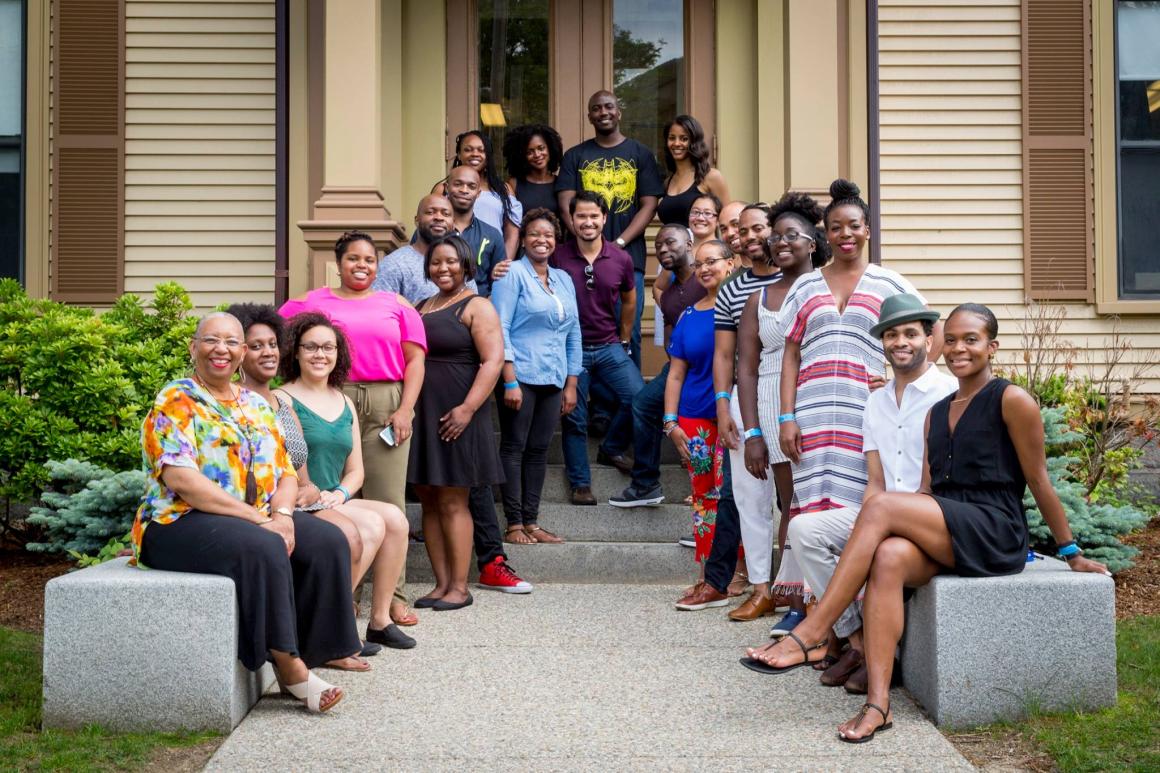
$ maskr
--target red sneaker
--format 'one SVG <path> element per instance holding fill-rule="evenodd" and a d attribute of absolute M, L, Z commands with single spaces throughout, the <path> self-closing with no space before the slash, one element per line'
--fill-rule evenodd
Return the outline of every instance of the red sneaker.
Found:
<path fill-rule="evenodd" d="M 528 582 L 522 579 L 507 565 L 503 556 L 497 556 L 494 560 L 482 568 L 478 583 L 480 587 L 499 591 L 504 593 L 519 594 L 525 594 L 533 592 L 533 586 Z"/>

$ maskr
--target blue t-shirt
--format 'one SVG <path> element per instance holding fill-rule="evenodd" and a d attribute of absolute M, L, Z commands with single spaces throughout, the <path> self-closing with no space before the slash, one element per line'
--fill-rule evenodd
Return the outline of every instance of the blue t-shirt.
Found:
<path fill-rule="evenodd" d="M 717 415 L 713 394 L 714 314 L 714 309 L 698 310 L 691 306 L 682 313 L 673 330 L 668 350 L 670 356 L 682 359 L 687 363 L 687 373 L 682 387 L 678 408 L 678 415 L 688 418 L 715 419 Z"/>

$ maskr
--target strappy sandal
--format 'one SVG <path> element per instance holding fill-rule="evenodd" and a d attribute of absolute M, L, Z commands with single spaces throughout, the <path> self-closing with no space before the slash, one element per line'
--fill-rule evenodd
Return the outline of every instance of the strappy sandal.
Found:
<path fill-rule="evenodd" d="M 751 657 L 741 658 L 739 662 L 748 669 L 765 674 L 782 674 L 807 665 L 811 666 L 819 660 L 809 660 L 809 652 L 828 646 L 828 640 L 824 639 L 817 644 L 807 647 L 798 636 L 791 632 L 786 635 L 791 639 L 801 648 L 805 660 L 801 662 L 782 667 L 775 667 L 757 658 Z"/>
<path fill-rule="evenodd" d="M 279 683 L 283 691 L 302 702 L 308 711 L 321 714 L 327 712 L 340 702 L 344 696 L 342 688 L 331 685 L 310 671 L 307 681 L 292 685 L 283 684 L 279 676 Z M 330 690 L 337 690 L 336 694 L 328 702 L 322 703 L 323 695 Z"/>
<path fill-rule="evenodd" d="M 514 525 L 507 528 L 504 533 L 503 542 L 510 544 L 535 544 L 539 541 L 524 529 L 523 525 Z M 517 535 L 524 538 L 518 539 L 512 535 Z"/>
<path fill-rule="evenodd" d="M 731 598 L 738 597 L 744 594 L 751 586 L 747 573 L 743 571 L 736 571 L 727 588 L 727 595 Z"/>
<path fill-rule="evenodd" d="M 524 532 L 535 541 L 547 544 L 561 544 L 565 542 L 564 539 L 544 529 L 537 524 L 524 524 Z"/>
<path fill-rule="evenodd" d="M 877 732 L 881 731 L 885 732 L 891 729 L 893 725 L 892 721 L 888 721 L 888 709 L 884 710 L 875 704 L 866 701 L 861 708 L 855 720 L 855 726 L 861 723 L 870 708 L 879 712 L 883 718 L 883 723 L 878 726 L 868 734 L 857 738 L 852 738 L 845 736 L 841 731 L 838 734 L 839 739 L 844 742 L 857 744 L 869 742 L 874 739 Z"/>

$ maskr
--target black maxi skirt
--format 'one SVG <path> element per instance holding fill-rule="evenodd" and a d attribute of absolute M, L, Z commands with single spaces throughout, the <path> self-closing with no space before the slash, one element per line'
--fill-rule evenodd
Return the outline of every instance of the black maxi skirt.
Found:
<path fill-rule="evenodd" d="M 349 545 L 339 528 L 306 512 L 294 512 L 295 550 L 287 557 L 285 542 L 277 533 L 237 518 L 194 510 L 167 524 L 149 523 L 142 538 L 141 563 L 152 569 L 223 575 L 234 579 L 239 610 L 238 657 L 247 670 L 257 671 L 267 662 L 269 650 L 283 651 L 299 657 L 311 668 L 358 653 L 362 645 L 356 626 L 350 582 L 351 569 Z"/>

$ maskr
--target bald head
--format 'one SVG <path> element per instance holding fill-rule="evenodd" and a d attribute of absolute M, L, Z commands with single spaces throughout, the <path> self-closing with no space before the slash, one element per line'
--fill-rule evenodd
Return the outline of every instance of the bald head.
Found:
<path fill-rule="evenodd" d="M 454 214 L 452 204 L 448 197 L 436 194 L 430 194 L 421 199 L 415 215 L 415 222 L 419 241 L 424 245 L 431 243 L 434 239 L 446 235 L 452 226 Z M 463 168 L 458 166 L 453 172 Z M 421 248 L 419 252 L 426 252 Z"/>
<path fill-rule="evenodd" d="M 742 201 L 732 201 L 722 207 L 718 219 L 719 226 L 722 240 L 727 243 L 734 252 L 741 253 L 741 246 L 739 231 L 739 219 L 741 211 L 748 205 Z"/>
<path fill-rule="evenodd" d="M 240 339 L 244 334 L 242 324 L 235 316 L 225 311 L 215 311 L 204 315 L 199 321 L 195 333 L 195 337 L 199 338 L 205 335 L 209 335 L 208 331 L 212 329 L 215 335 L 219 335 L 221 331 L 226 331 Z"/>

